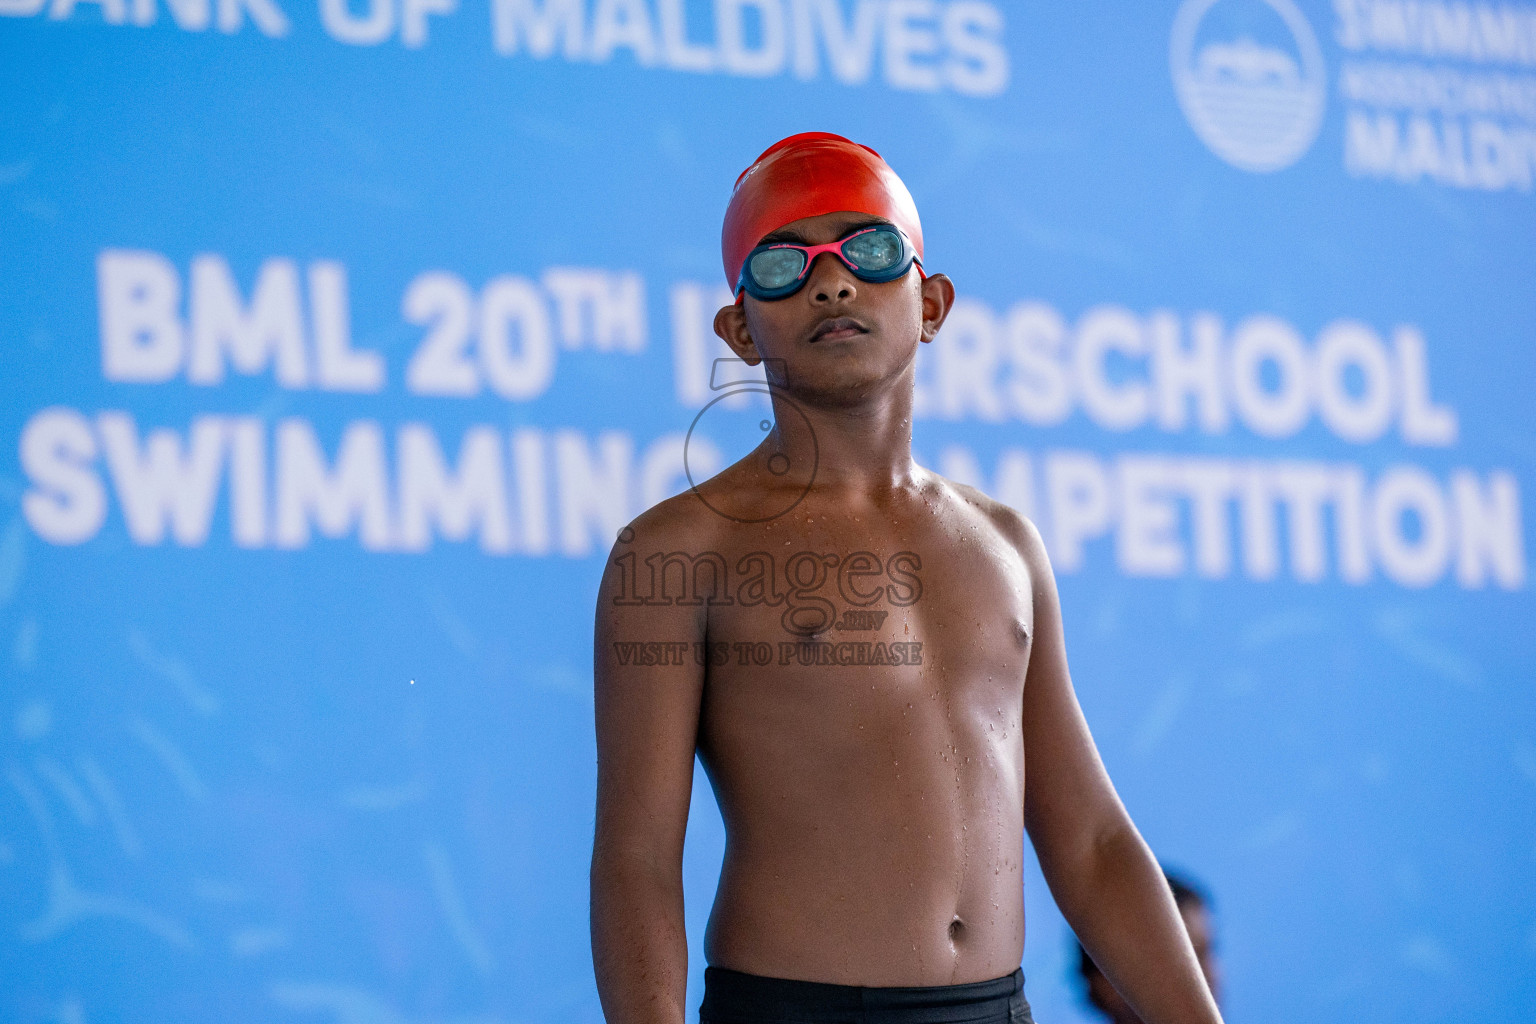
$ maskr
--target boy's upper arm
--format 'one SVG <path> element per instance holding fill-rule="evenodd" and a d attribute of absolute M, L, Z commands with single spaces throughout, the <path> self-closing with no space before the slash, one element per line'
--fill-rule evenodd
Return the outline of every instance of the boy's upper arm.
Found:
<path fill-rule="evenodd" d="M 617 543 L 610 555 L 599 592 L 594 637 L 594 707 L 598 762 L 596 842 L 603 852 L 634 854 L 660 870 L 680 867 L 693 775 L 693 763 L 705 670 L 696 661 L 693 644 L 705 640 L 705 606 L 638 603 L 650 592 L 647 584 L 636 582 L 636 572 L 648 581 L 647 555 L 669 549 L 666 524 L 653 510 L 622 534 L 634 539 Z"/>
<path fill-rule="evenodd" d="M 1033 605 L 1033 636 L 1023 693 L 1022 720 L 1026 769 L 1025 823 L 1043 866 L 1048 872 L 1052 862 L 1071 863 L 1105 832 L 1124 822 L 1124 810 L 1102 763 L 1075 694 L 1068 667 L 1058 592 L 1044 544 L 1034 525 L 1019 517 L 1018 548 L 1028 568 Z"/>

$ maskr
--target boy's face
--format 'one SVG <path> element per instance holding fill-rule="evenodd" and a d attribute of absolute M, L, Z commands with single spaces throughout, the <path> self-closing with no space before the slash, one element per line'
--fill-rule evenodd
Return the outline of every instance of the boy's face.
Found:
<path fill-rule="evenodd" d="M 932 340 L 953 302 L 953 287 L 943 275 L 920 276 L 915 267 L 896 281 L 877 283 L 861 281 L 830 252 L 817 257 L 801 290 L 785 298 L 765 301 L 746 295 L 739 306 L 726 306 L 716 315 L 715 330 L 749 364 L 769 359 L 770 381 L 792 394 L 854 404 L 863 400 L 909 370 L 918 343 Z M 797 220 L 769 234 L 762 241 L 790 241 L 802 244 L 823 244 L 838 240 L 857 228 L 885 221 L 867 214 L 840 212 Z"/>

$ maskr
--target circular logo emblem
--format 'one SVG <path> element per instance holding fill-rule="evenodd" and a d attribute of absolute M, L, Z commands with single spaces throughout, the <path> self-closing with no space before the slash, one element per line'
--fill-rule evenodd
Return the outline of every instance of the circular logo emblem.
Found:
<path fill-rule="evenodd" d="M 1249 172 L 1272 172 L 1292 165 L 1309 149 L 1320 128 L 1326 99 L 1325 71 L 1319 46 L 1313 30 L 1291 0 L 1185 0 L 1175 16 L 1170 49 L 1171 72 L 1179 105 L 1197 135 L 1220 159 Z"/>

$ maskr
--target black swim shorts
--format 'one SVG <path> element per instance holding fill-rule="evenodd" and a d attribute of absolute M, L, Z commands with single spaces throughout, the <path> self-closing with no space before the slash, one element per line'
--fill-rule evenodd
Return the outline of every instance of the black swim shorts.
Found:
<path fill-rule="evenodd" d="M 958 985 L 909 987 L 864 987 L 772 978 L 716 967 L 705 968 L 705 990 L 699 1017 L 701 1024 L 1035 1024 L 1024 995 L 1022 968 L 1002 978 Z"/>

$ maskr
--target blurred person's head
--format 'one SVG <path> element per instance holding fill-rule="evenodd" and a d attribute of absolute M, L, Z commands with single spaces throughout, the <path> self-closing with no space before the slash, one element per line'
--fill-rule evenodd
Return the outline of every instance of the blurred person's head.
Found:
<path fill-rule="evenodd" d="M 1205 977 L 1214 997 L 1220 1002 L 1220 969 L 1214 946 L 1214 925 L 1209 894 L 1187 877 L 1165 870 L 1165 876 Z M 1078 967 L 1084 983 L 1086 1000 L 1112 1024 L 1142 1024 L 1141 1020 L 1100 970 L 1085 949 L 1078 945 Z"/>

